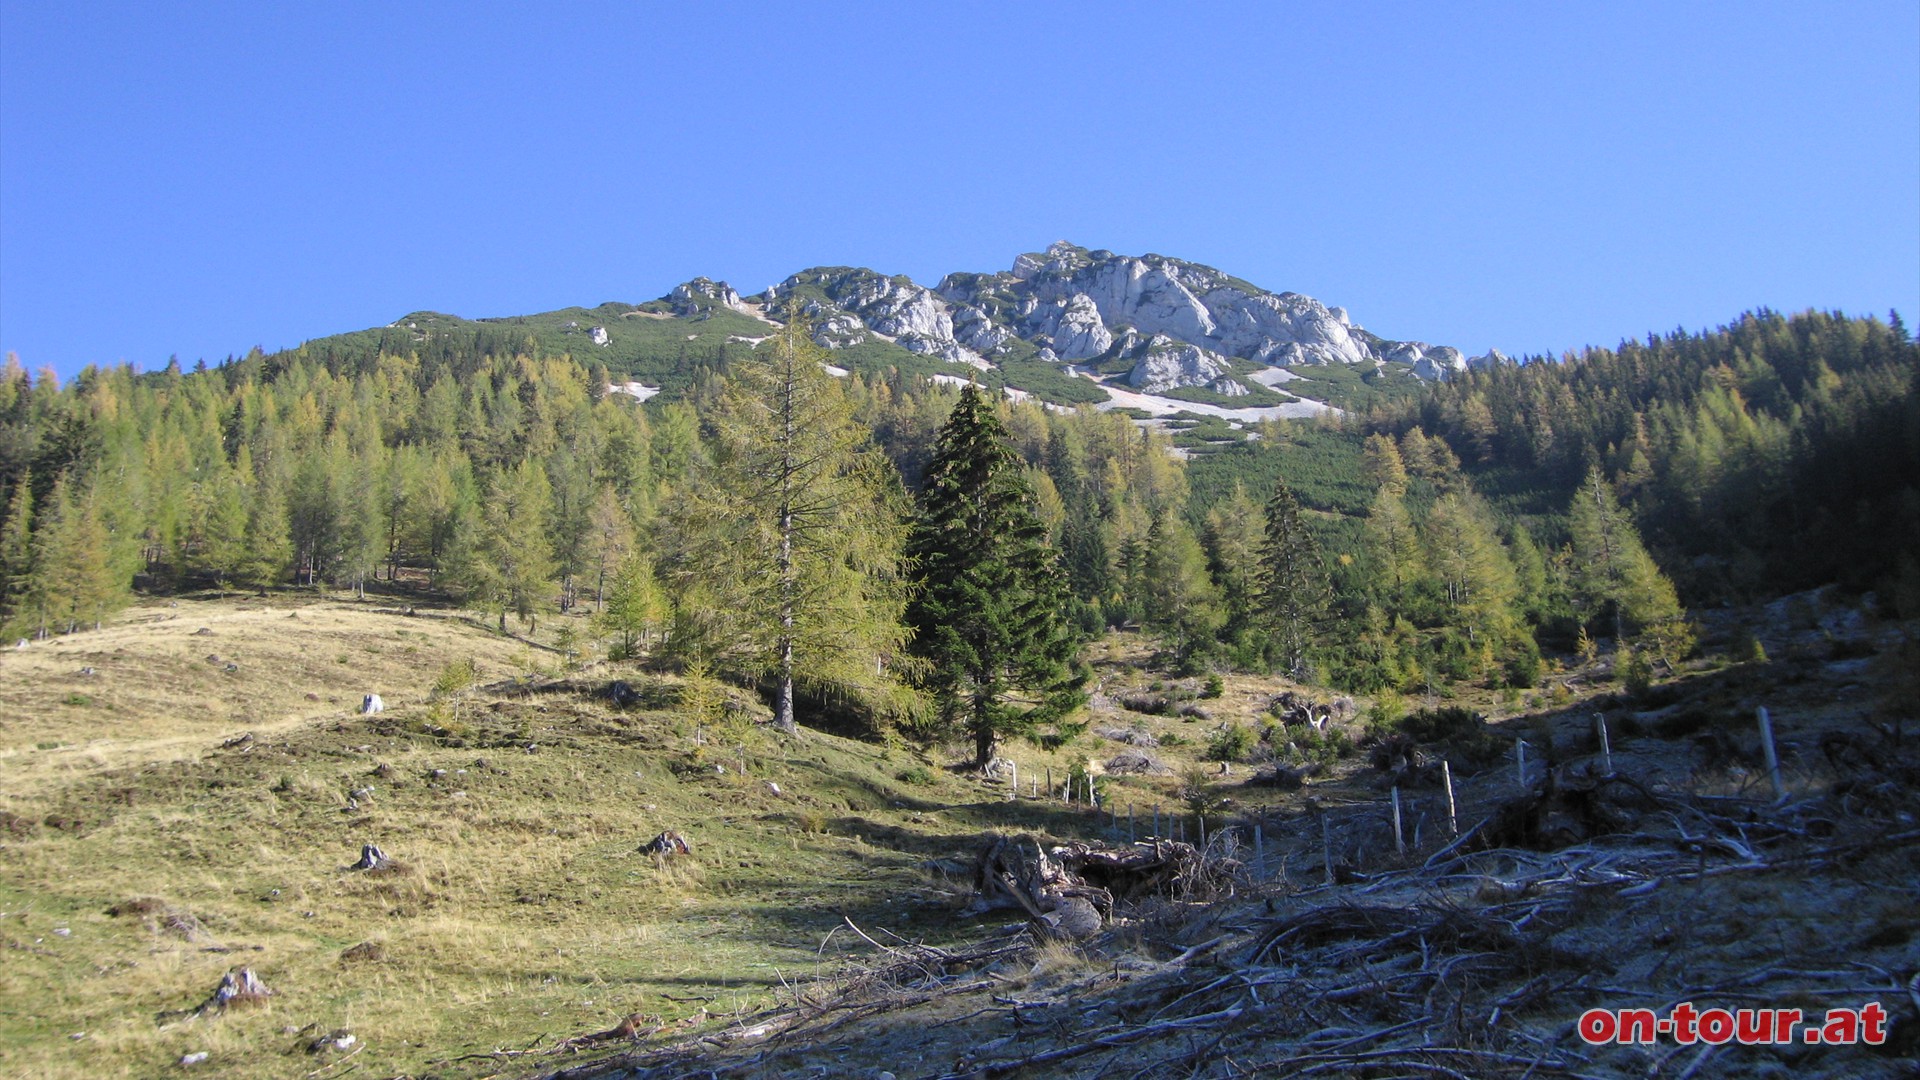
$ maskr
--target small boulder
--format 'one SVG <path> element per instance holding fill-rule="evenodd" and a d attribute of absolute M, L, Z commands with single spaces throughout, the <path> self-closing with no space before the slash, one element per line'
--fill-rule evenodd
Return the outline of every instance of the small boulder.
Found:
<path fill-rule="evenodd" d="M 363 696 L 363 702 L 360 711 L 362 715 L 369 715 L 379 713 L 384 710 L 384 702 L 380 694 L 374 693 L 369 693 Z"/>

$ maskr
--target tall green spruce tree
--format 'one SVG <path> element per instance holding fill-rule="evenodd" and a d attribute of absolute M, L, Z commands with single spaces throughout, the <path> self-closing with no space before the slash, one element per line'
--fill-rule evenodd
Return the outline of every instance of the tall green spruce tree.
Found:
<path fill-rule="evenodd" d="M 1329 600 L 1329 580 L 1315 539 L 1307 529 L 1299 503 L 1285 481 L 1280 481 L 1266 508 L 1266 533 L 1262 554 L 1264 608 L 1282 669 L 1295 679 L 1307 682 L 1312 672 L 1311 652 L 1317 627 Z"/>
<path fill-rule="evenodd" d="M 926 684 L 935 698 L 942 724 L 972 736 L 977 764 L 985 765 L 1001 737 L 1031 732 L 1040 724 L 1063 718 L 1084 701 L 1085 675 L 1074 667 L 1079 641 L 1066 617 L 1067 593 L 1055 552 L 1050 549 L 1019 459 L 1003 426 L 975 386 L 968 385 L 938 436 L 909 542 L 916 588 L 908 612 L 915 654 L 927 662 Z"/>

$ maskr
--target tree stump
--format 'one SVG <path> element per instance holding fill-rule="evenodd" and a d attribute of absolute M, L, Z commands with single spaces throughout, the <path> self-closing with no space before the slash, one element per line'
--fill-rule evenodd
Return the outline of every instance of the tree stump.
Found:
<path fill-rule="evenodd" d="M 691 855 L 690 845 L 674 830 L 666 830 L 641 847 L 641 852 L 658 855 Z"/>
<path fill-rule="evenodd" d="M 198 1007 L 195 1014 L 202 1015 L 222 1012 L 228 1009 L 259 1002 L 274 994 L 248 966 L 228 971 L 210 997 Z"/>

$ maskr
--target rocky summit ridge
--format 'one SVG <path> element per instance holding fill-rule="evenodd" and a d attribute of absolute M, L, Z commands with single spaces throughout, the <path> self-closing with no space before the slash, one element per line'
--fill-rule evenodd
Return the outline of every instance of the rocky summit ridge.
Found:
<path fill-rule="evenodd" d="M 1431 380 L 1506 359 L 1496 352 L 1469 359 L 1455 347 L 1379 338 L 1351 320 L 1346 310 L 1295 292 L 1272 293 L 1212 267 L 1158 255 L 1130 256 L 1059 242 L 1038 253 L 1020 254 L 1006 272 L 948 274 L 934 289 L 862 268 L 817 267 L 794 274 L 755 299 L 774 311 L 775 302 L 797 297 L 816 324 L 819 344 L 842 349 L 876 336 L 919 354 L 985 370 L 1007 359 L 1035 360 L 1119 376 L 1118 383 L 1152 395 L 1181 387 L 1203 388 L 1224 397 L 1246 396 L 1259 370 L 1340 364 L 1375 370 L 1394 364 L 1415 378 Z M 698 279 L 676 288 L 669 298 L 678 306 L 690 301 L 740 308 L 742 301 L 727 284 Z"/>

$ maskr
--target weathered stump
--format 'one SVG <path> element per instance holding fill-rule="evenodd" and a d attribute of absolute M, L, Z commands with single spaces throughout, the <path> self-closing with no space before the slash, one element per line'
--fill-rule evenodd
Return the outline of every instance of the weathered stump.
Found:
<path fill-rule="evenodd" d="M 261 1001 L 274 994 L 249 967 L 240 967 L 226 973 L 212 995 L 195 1010 L 198 1016 L 219 1013 L 231 1008 L 241 1007 Z"/>
<path fill-rule="evenodd" d="M 666 830 L 639 848 L 642 853 L 660 855 L 691 855 L 690 845 L 674 830 Z"/>

